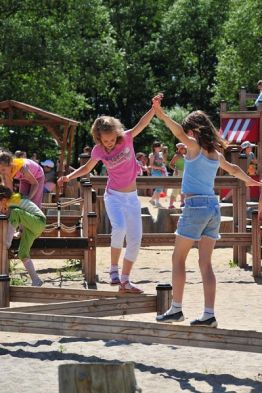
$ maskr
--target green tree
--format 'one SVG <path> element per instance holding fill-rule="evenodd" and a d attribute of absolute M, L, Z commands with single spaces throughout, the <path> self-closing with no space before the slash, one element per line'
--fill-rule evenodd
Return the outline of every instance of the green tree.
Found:
<path fill-rule="evenodd" d="M 219 38 L 224 20 L 227 16 L 228 4 L 228 0 L 224 1 L 222 5 L 221 0 L 177 0 L 169 10 L 163 19 L 161 30 L 156 40 L 156 48 L 155 52 L 160 62 L 155 61 L 155 73 L 158 77 L 161 90 L 165 93 L 167 105 L 171 106 L 178 104 L 185 107 L 189 104 L 195 109 L 203 109 L 209 112 L 215 110 L 210 103 L 214 81 L 215 67 L 217 63 L 216 50 L 218 39 Z"/>
<path fill-rule="evenodd" d="M 223 99 L 227 101 L 233 109 L 238 107 L 238 92 L 241 86 L 245 86 L 250 92 L 256 92 L 256 84 L 257 80 L 261 79 L 262 61 L 261 53 L 262 51 L 262 33 L 261 29 L 262 9 L 260 0 L 248 0 L 244 1 L 238 0 L 233 0 L 230 2 L 229 17 L 224 26 L 224 33 L 221 38 L 218 50 L 218 63 L 216 71 L 216 75 L 215 96 L 214 100 L 216 104 Z"/>

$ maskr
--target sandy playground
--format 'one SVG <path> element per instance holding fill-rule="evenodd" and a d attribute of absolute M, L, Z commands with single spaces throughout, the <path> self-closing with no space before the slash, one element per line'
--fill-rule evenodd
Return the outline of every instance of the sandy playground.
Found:
<path fill-rule="evenodd" d="M 262 393 L 262 354 L 156 344 L 149 345 L 110 340 L 79 339 L 81 338 L 0 332 L 0 392 L 7 393 L 58 393 L 58 368 L 59 364 L 74 363 L 128 361 L 134 362 L 136 379 L 143 393 L 171 392 L 200 393 Z M 214 253 L 213 264 L 217 279 L 216 315 L 220 328 L 262 331 L 261 281 L 255 282 L 251 274 L 251 269 L 244 270 L 237 267 L 232 260 L 232 249 L 217 249 Z M 139 258 L 133 269 L 132 280 L 143 288 L 146 293 L 155 293 L 155 288 L 158 283 L 171 283 L 171 263 L 172 247 L 159 247 L 141 248 Z M 43 260 L 35 262 L 45 286 L 61 286 L 65 288 L 82 288 L 82 279 L 80 270 L 73 265 L 70 269 L 68 261 L 54 261 Z M 203 304 L 202 287 L 197 261 L 197 250 L 193 249 L 190 253 L 187 265 L 187 280 L 184 299 L 184 311 L 186 319 L 182 324 L 187 324 L 201 313 Z M 109 248 L 97 248 L 97 272 L 99 277 L 98 290 L 112 290 L 108 283 Z M 152 322 L 156 318 L 154 313 L 121 317 L 126 319 Z M 13 277 L 25 277 L 25 273 L 20 263 L 13 268 Z M 148 206 L 148 198 L 141 198 L 143 206 Z M 164 206 L 169 205 L 167 200 L 161 200 Z M 150 206 L 150 211 L 155 215 L 156 211 Z M 252 260 L 249 254 L 248 260 Z"/>

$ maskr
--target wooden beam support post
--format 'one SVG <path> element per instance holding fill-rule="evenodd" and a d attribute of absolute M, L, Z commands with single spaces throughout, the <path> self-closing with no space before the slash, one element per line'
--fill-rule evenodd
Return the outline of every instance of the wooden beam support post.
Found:
<path fill-rule="evenodd" d="M 156 286 L 157 296 L 157 302 L 156 306 L 157 310 L 157 315 L 161 315 L 162 314 L 170 308 L 172 299 L 172 286 L 169 284 L 159 284 Z"/>
<path fill-rule="evenodd" d="M 253 276 L 256 278 L 260 278 L 262 274 L 261 269 L 261 238 L 260 227 L 260 223 L 258 215 L 258 211 L 253 211 L 252 214 L 252 268 Z"/>
<path fill-rule="evenodd" d="M 239 192 L 239 197 L 237 205 L 238 205 L 238 215 L 239 219 L 238 224 L 238 232 L 246 232 L 246 224 L 247 214 L 246 210 L 247 204 L 246 205 L 247 199 L 247 189 L 244 182 L 240 180 L 239 185 L 240 185 Z M 238 262 L 238 266 L 242 268 L 246 267 L 247 263 L 246 254 L 247 250 L 245 246 L 239 246 Z M 238 160 L 238 164 L 242 170 L 246 173 L 247 173 L 247 159 L 246 155 L 240 154 L 239 153 Z"/>
<path fill-rule="evenodd" d="M 0 215 L 0 259 L 1 257 L 0 264 L 0 307 L 9 307 L 10 303 L 9 288 L 9 263 L 8 259 L 7 240 L 7 233 L 8 223 L 7 216 L 3 215 Z"/>

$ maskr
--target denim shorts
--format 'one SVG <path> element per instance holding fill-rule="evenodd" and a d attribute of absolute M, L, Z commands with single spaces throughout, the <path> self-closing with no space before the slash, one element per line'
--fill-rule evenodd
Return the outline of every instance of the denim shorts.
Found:
<path fill-rule="evenodd" d="M 220 238 L 219 232 L 221 216 L 219 203 L 216 196 L 195 195 L 195 196 L 186 197 L 185 201 L 185 205 L 183 209 L 177 225 L 176 235 L 197 241 L 198 241 L 204 236 L 216 240 Z"/>

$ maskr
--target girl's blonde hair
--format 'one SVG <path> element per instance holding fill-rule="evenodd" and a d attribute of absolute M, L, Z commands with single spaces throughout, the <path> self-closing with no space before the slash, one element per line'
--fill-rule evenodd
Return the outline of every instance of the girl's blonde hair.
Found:
<path fill-rule="evenodd" d="M 116 132 L 117 136 L 116 144 L 117 142 L 117 144 L 121 142 L 123 138 L 123 134 L 124 128 L 121 122 L 117 119 L 113 117 L 109 116 L 99 116 L 95 121 L 92 126 L 91 131 L 95 144 L 102 144 L 101 141 L 101 135 L 104 134 L 109 134 L 113 132 Z"/>
<path fill-rule="evenodd" d="M 12 153 L 7 151 L 2 150 L 1 152 L 0 150 L 0 165 L 5 165 L 10 166 L 12 164 L 13 158 Z"/>
<path fill-rule="evenodd" d="M 225 149 L 227 146 L 227 142 L 221 138 L 217 130 L 210 119 L 207 114 L 202 111 L 198 110 L 191 113 L 184 119 L 181 125 L 186 133 L 190 130 L 194 133 L 194 136 L 200 146 L 209 152 L 213 152 L 217 150 Z"/>

